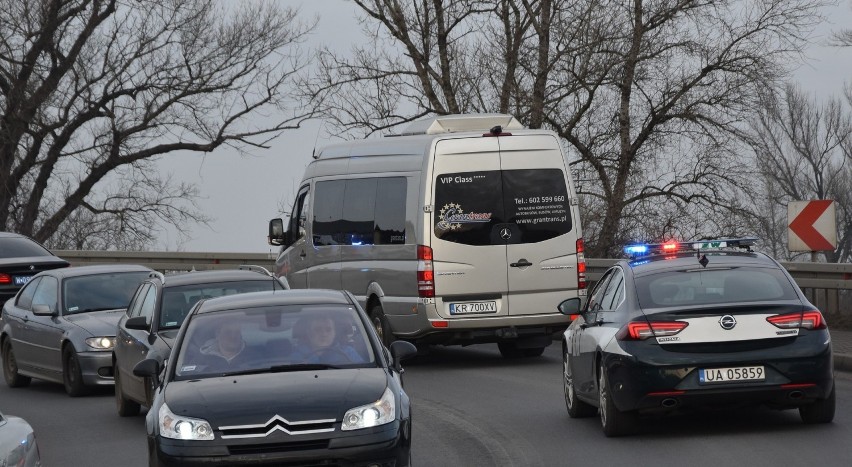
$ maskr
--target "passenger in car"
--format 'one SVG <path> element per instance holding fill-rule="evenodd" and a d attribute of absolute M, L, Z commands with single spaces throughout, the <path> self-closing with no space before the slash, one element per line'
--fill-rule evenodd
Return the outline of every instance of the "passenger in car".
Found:
<path fill-rule="evenodd" d="M 297 344 L 291 358 L 294 363 L 313 363 L 336 364 L 359 363 L 364 362 L 364 358 L 350 345 L 342 341 L 344 336 L 339 336 L 336 324 L 333 318 L 326 316 L 305 316 L 298 321 L 294 327 L 293 334 Z"/>
<path fill-rule="evenodd" d="M 225 321 L 216 328 L 214 337 L 203 343 L 200 348 L 197 363 L 200 371 L 209 372 L 217 372 L 250 367 L 258 362 L 261 357 L 260 352 L 247 346 L 242 335 L 242 324 L 236 321 Z"/>

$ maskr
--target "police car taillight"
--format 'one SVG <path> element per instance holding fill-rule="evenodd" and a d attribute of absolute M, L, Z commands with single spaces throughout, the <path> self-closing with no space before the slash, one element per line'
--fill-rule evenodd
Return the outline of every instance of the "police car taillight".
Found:
<path fill-rule="evenodd" d="M 786 329 L 793 329 L 797 328 L 813 330 L 826 329 L 826 323 L 821 313 L 817 310 L 810 311 L 791 313 L 771 316 L 766 318 L 767 321 L 779 328 Z"/>
<path fill-rule="evenodd" d="M 584 289 L 587 287 L 586 270 L 586 264 L 584 254 L 584 242 L 582 238 L 576 239 L 576 248 L 578 265 L 577 266 L 577 271 L 578 289 Z"/>
<path fill-rule="evenodd" d="M 646 322 L 631 322 L 621 328 L 616 335 L 616 339 L 624 341 L 633 340 L 642 340 L 653 337 L 662 337 L 675 335 L 680 332 L 688 326 L 688 322 L 676 321 L 658 321 Z"/>
<path fill-rule="evenodd" d="M 435 289 L 433 265 L 433 252 L 430 247 L 422 245 L 417 245 L 418 267 L 417 271 L 418 291 L 419 298 L 431 298 L 435 296 Z"/>

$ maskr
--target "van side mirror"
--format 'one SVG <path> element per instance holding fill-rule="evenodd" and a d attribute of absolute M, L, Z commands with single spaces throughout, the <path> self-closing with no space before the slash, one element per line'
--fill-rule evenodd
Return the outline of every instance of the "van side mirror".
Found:
<path fill-rule="evenodd" d="M 572 317 L 572 320 L 575 319 L 580 312 L 581 301 L 580 298 L 572 298 L 565 300 L 558 305 L 558 309 L 562 314 L 567 315 Z"/>
<path fill-rule="evenodd" d="M 275 246 L 280 246 L 286 244 L 286 233 L 284 229 L 284 225 L 283 220 L 279 218 L 276 218 L 269 221 L 268 240 L 268 244 Z"/>

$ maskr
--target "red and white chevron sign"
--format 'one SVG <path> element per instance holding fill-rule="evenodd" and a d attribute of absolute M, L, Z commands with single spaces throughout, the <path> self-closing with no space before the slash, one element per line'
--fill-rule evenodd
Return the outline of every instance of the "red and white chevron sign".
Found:
<path fill-rule="evenodd" d="M 837 243 L 837 238 L 835 204 L 833 200 L 813 200 L 811 201 L 796 201 L 788 203 L 788 250 L 793 251 L 816 251 L 835 250 Z"/>

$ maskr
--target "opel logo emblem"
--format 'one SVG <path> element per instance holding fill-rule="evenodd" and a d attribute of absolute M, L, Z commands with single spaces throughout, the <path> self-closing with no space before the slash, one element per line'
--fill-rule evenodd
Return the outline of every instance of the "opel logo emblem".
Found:
<path fill-rule="evenodd" d="M 511 238 L 512 234 L 509 228 L 504 228 L 500 230 L 500 235 L 503 240 L 508 240 Z"/>
<path fill-rule="evenodd" d="M 731 315 L 725 315 L 720 318 L 719 323 L 722 328 L 726 330 L 731 330 L 736 326 L 737 322 L 735 318 Z"/>

